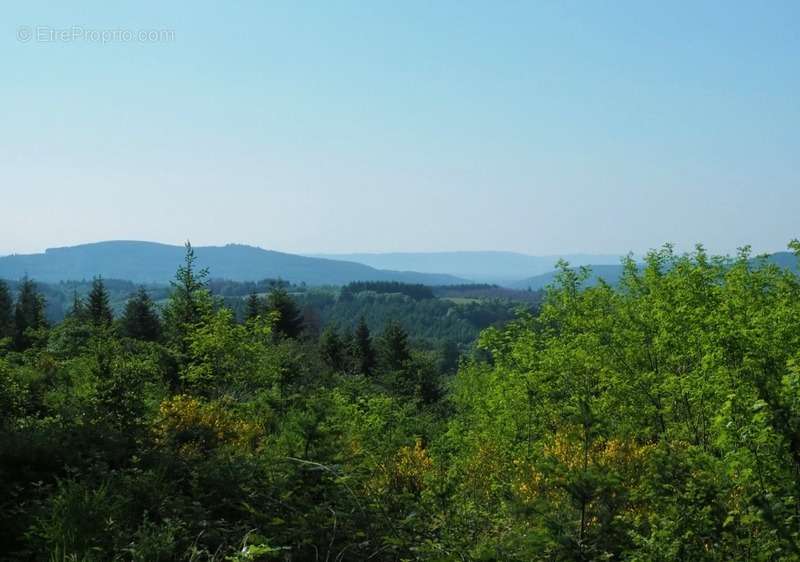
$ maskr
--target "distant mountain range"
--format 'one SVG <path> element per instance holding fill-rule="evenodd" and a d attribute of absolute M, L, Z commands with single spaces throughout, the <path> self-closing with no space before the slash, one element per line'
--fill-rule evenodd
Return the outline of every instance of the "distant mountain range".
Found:
<path fill-rule="evenodd" d="M 141 283 L 165 283 L 174 278 L 177 267 L 183 262 L 184 247 L 150 242 L 128 241 L 109 241 L 68 247 L 47 249 L 44 253 L 0 257 L 0 278 L 19 279 L 26 275 L 43 282 L 90 279 L 97 274 L 109 279 L 123 279 Z M 432 285 L 449 285 L 463 283 L 467 281 L 452 275 L 409 271 L 388 271 L 349 261 L 317 258 L 272 251 L 250 246 L 233 244 L 224 246 L 195 247 L 198 265 L 209 268 L 211 277 L 241 281 L 253 281 L 269 278 L 279 278 L 295 283 L 305 282 L 310 285 L 340 285 L 355 281 L 394 281 Z"/>
<path fill-rule="evenodd" d="M 450 252 L 413 253 L 409 252 L 395 253 L 312 254 L 313 257 L 344 260 L 361 263 L 375 268 L 428 273 L 443 273 L 476 281 L 496 283 L 504 285 L 553 271 L 559 259 L 564 259 L 574 266 L 589 265 L 619 265 L 622 255 L 564 254 L 566 255 L 536 256 L 512 252 L 492 251 L 459 251 Z"/>
<path fill-rule="evenodd" d="M 279 278 L 295 283 L 314 285 L 342 285 L 355 281 L 394 281 L 432 285 L 452 285 L 476 282 L 489 282 L 513 289 L 538 290 L 552 283 L 555 278 L 555 265 L 561 257 L 574 266 L 589 266 L 593 272 L 588 284 L 594 284 L 600 277 L 612 284 L 617 283 L 622 271 L 619 255 L 572 254 L 561 256 L 533 256 L 510 252 L 453 252 L 362 254 L 322 254 L 307 256 L 284 253 L 245 245 L 232 244 L 223 246 L 194 247 L 199 266 L 209 268 L 211 278 L 245 281 Z M 150 242 L 128 241 L 109 241 L 68 247 L 47 249 L 44 253 L 0 257 L 0 278 L 15 280 L 27 275 L 36 280 L 50 283 L 62 281 L 89 279 L 99 274 L 107 279 L 121 279 L 141 283 L 165 283 L 173 278 L 184 257 L 184 247 Z M 797 259 L 790 251 L 770 255 L 769 262 L 797 270 Z"/>

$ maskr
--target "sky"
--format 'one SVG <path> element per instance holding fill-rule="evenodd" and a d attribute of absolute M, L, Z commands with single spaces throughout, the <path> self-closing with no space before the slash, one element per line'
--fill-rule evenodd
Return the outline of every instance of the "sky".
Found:
<path fill-rule="evenodd" d="M 185 2 L 31 2 L 4 3 L 0 25 L 0 254 L 36 252 L 45 248 L 103 240 L 128 239 L 204 245 L 237 242 L 290 252 L 341 252 L 507 250 L 533 254 L 642 252 L 670 241 L 685 250 L 700 242 L 714 252 L 730 252 L 747 243 L 757 252 L 782 250 L 800 229 L 800 2 L 487 1 Z"/>

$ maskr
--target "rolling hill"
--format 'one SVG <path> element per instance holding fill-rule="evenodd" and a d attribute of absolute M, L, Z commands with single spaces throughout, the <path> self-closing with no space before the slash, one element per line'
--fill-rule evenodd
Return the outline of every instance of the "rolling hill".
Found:
<path fill-rule="evenodd" d="M 409 270 L 428 273 L 444 273 L 477 281 L 504 284 L 553 271 L 560 257 L 576 266 L 593 264 L 600 265 L 619 265 L 621 255 L 566 254 L 562 255 L 536 256 L 513 252 L 493 251 L 459 251 L 457 252 L 429 252 L 326 254 L 317 254 L 312 257 L 345 260 L 364 264 L 375 268 L 395 270 Z"/>
<path fill-rule="evenodd" d="M 123 279 L 141 283 L 165 283 L 172 279 L 184 255 L 184 247 L 150 242 L 130 241 L 110 241 L 75 246 L 48 249 L 43 253 L 0 257 L 0 278 L 19 279 L 25 275 L 43 282 L 89 279 L 97 274 L 106 278 Z M 243 281 L 253 281 L 268 278 L 279 278 L 295 283 L 305 282 L 310 285 L 344 284 L 354 281 L 395 281 L 433 285 L 445 285 L 463 283 L 464 279 L 445 274 L 384 270 L 348 261 L 309 257 L 267 250 L 251 246 L 232 244 L 224 246 L 195 247 L 199 267 L 209 267 L 211 277 Z"/>

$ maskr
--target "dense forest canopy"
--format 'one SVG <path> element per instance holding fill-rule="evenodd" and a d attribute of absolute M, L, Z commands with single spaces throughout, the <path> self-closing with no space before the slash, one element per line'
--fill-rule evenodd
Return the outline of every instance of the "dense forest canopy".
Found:
<path fill-rule="evenodd" d="M 304 313 L 307 336 L 316 337 L 329 323 L 344 329 L 354 329 L 363 315 L 372 329 L 380 331 L 387 322 L 400 320 L 415 342 L 431 346 L 444 345 L 446 341 L 466 348 L 473 343 L 482 329 L 509 321 L 520 307 L 532 309 L 541 301 L 542 291 L 517 291 L 489 285 L 428 286 L 390 282 L 352 283 L 343 287 L 297 285 L 281 279 L 265 279 L 258 281 L 237 281 L 209 278 L 206 285 L 210 293 L 233 311 L 236 318 L 242 320 L 247 317 L 248 301 L 254 294 L 263 300 L 277 288 L 285 289 Z M 44 300 L 44 315 L 49 324 L 57 324 L 65 319 L 73 307 L 76 298 L 86 299 L 92 290 L 94 282 L 89 280 L 35 284 Z M 171 286 L 160 284 L 138 285 L 130 281 L 102 278 L 111 310 L 117 317 L 123 313 L 131 297 L 144 289 L 158 309 L 168 303 Z M 12 299 L 19 291 L 23 281 L 5 281 Z"/>
<path fill-rule="evenodd" d="M 375 284 L 344 292 L 273 283 L 215 289 L 189 247 L 169 289 L 130 288 L 123 306 L 115 306 L 114 283 L 97 277 L 82 291 L 73 290 L 63 320 L 52 323 L 45 313 L 47 296 L 31 278 L 0 288 L 0 558 L 11 560 L 308 560 L 439 561 L 622 560 L 645 561 L 800 560 L 800 279 L 794 271 L 751 257 L 746 249 L 734 258 L 710 256 L 701 248 L 681 256 L 668 246 L 647 255 L 644 266 L 625 261 L 617 284 L 586 284 L 591 272 L 563 264 L 540 302 L 523 306 L 500 298 L 474 298 L 492 287 L 465 286 L 471 297 Z M 476 349 L 467 345 L 481 330 Z"/>
<path fill-rule="evenodd" d="M 396 282 L 352 282 L 342 288 L 342 294 L 349 298 L 354 294 L 369 291 L 384 294 L 400 294 L 405 295 L 415 300 L 434 299 L 434 294 L 432 288 L 421 284 L 408 284 Z"/>

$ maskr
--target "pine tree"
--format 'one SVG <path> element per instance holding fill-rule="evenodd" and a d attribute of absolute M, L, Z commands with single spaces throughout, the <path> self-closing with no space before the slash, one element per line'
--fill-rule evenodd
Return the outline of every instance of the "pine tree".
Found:
<path fill-rule="evenodd" d="M 88 297 L 87 308 L 87 316 L 90 322 L 96 326 L 109 326 L 113 320 L 113 314 L 109 302 L 109 295 L 101 277 L 95 277 L 92 284 L 92 288 Z"/>
<path fill-rule="evenodd" d="M 442 344 L 440 353 L 439 370 L 443 373 L 454 373 L 458 368 L 458 366 L 460 355 L 457 343 L 451 340 L 447 340 Z"/>
<path fill-rule="evenodd" d="M 8 285 L 4 281 L 0 280 L 0 340 L 7 338 L 12 337 L 14 333 L 14 328 L 13 305 Z"/>
<path fill-rule="evenodd" d="M 309 304 L 309 305 L 304 306 L 301 312 L 303 319 L 303 325 L 302 330 L 305 336 L 312 341 L 319 339 L 322 329 L 320 315 L 314 306 Z"/>
<path fill-rule="evenodd" d="M 386 328 L 381 339 L 381 358 L 385 369 L 391 371 L 399 371 L 407 364 L 411 357 L 408 339 L 408 335 L 404 328 L 397 322 L 392 322 Z"/>
<path fill-rule="evenodd" d="M 341 345 L 342 345 L 343 371 L 351 374 L 358 372 L 354 354 L 355 348 L 355 340 L 352 330 L 348 329 L 343 330 L 340 335 Z"/>
<path fill-rule="evenodd" d="M 34 282 L 25 276 L 21 284 L 15 308 L 14 319 L 15 332 L 14 337 L 14 346 L 16 350 L 22 351 L 30 347 L 33 342 L 30 331 L 46 327 L 44 298 L 38 291 Z"/>
<path fill-rule="evenodd" d="M 320 338 L 320 353 L 322 361 L 334 372 L 340 372 L 344 369 L 346 361 L 346 351 L 335 327 L 329 326 L 323 332 Z"/>
<path fill-rule="evenodd" d="M 245 306 L 245 320 L 252 320 L 256 318 L 261 315 L 263 307 L 262 301 L 254 290 L 249 295 L 246 301 Z"/>
<path fill-rule="evenodd" d="M 303 327 L 303 318 L 295 302 L 284 288 L 280 287 L 276 287 L 270 293 L 268 297 L 268 310 L 278 312 L 278 318 L 275 327 L 276 333 L 285 337 L 292 338 L 296 338 L 301 334 Z"/>
<path fill-rule="evenodd" d="M 126 302 L 125 310 L 120 320 L 120 329 L 123 336 L 146 341 L 160 341 L 162 334 L 162 329 L 161 322 L 152 300 L 144 287 L 140 287 L 136 294 Z"/>
<path fill-rule="evenodd" d="M 76 289 L 73 292 L 73 300 L 72 305 L 69 311 L 67 312 L 66 317 L 72 319 L 82 321 L 86 319 L 86 306 L 83 300 L 78 293 Z"/>
<path fill-rule="evenodd" d="M 363 316 L 361 316 L 358 323 L 355 331 L 354 348 L 353 352 L 355 357 L 356 366 L 361 374 L 368 375 L 372 374 L 375 366 L 375 354 L 369 329 Z"/>
<path fill-rule="evenodd" d="M 172 288 L 169 302 L 164 310 L 164 326 L 166 334 L 172 344 L 176 346 L 181 353 L 186 354 L 188 347 L 187 337 L 192 329 L 211 313 L 213 308 L 213 300 L 207 288 L 208 269 L 197 269 L 196 258 L 191 245 L 188 241 L 185 246 L 185 263 L 178 268 L 175 280 L 171 282 Z"/>
<path fill-rule="evenodd" d="M 442 392 L 439 382 L 440 372 L 437 366 L 436 352 L 417 352 L 412 354 L 411 359 L 398 374 L 394 381 L 394 387 L 396 392 L 415 398 L 425 404 L 433 404 L 441 398 Z"/>

